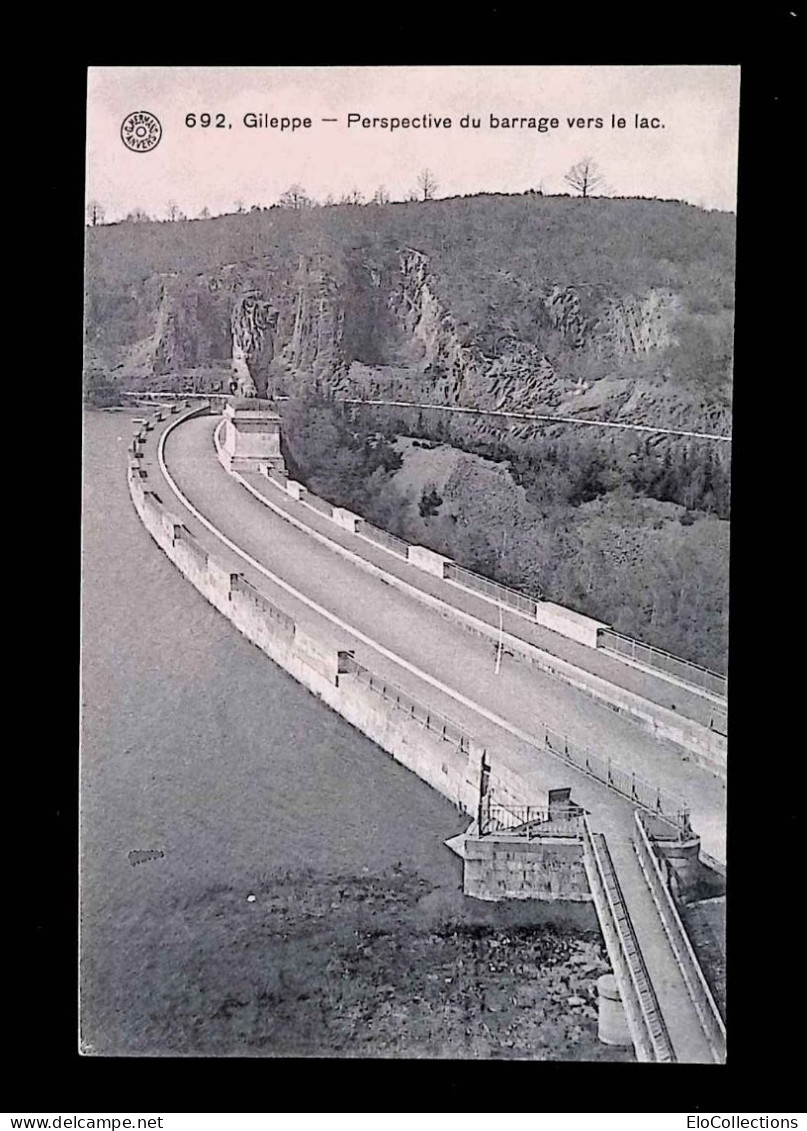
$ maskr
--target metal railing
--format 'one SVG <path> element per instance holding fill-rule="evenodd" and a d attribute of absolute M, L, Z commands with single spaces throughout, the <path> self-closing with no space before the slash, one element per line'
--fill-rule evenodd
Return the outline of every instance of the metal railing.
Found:
<path fill-rule="evenodd" d="M 363 684 L 444 740 L 464 752 L 470 748 L 471 738 L 457 724 L 441 713 L 428 706 L 395 684 L 375 674 L 369 669 L 360 664 L 351 656 L 345 655 L 342 661 L 344 674 L 353 675 Z"/>
<path fill-rule="evenodd" d="M 147 398 L 157 400 L 161 399 L 171 401 L 175 400 L 180 401 L 184 401 L 186 407 L 191 407 L 188 398 L 191 397 L 198 399 L 207 399 L 208 394 L 170 391 L 155 391 L 146 390 L 142 391 L 122 391 L 121 397 L 137 400 Z"/>
<path fill-rule="evenodd" d="M 551 836 L 581 838 L 580 823 L 583 811 L 577 807 L 559 811 L 530 806 L 506 806 L 499 802 L 491 800 L 488 793 L 481 808 L 479 834 L 483 836 L 499 833 L 505 833 L 519 836 L 529 839 Z"/>
<path fill-rule="evenodd" d="M 678 797 L 646 781 L 634 772 L 628 771 L 616 764 L 609 758 L 603 758 L 582 745 L 540 723 L 544 744 L 552 753 L 564 759 L 567 763 L 588 774 L 631 801 L 663 817 L 685 831 L 690 829 L 688 806 Z"/>
<path fill-rule="evenodd" d="M 375 526 L 363 519 L 359 520 L 356 532 L 365 538 L 381 546 L 391 552 L 406 559 L 408 557 L 409 543 Z"/>
<path fill-rule="evenodd" d="M 598 633 L 598 647 L 675 677 L 686 683 L 724 698 L 727 698 L 727 678 L 702 666 L 618 633 L 611 629 L 600 629 Z"/>
<path fill-rule="evenodd" d="M 674 1051 L 635 934 L 603 834 L 592 833 L 587 817 L 580 821 L 587 874 L 610 957 L 617 977 L 623 1004 L 638 1058 L 644 1061 L 675 1062 Z"/>
<path fill-rule="evenodd" d="M 604 759 L 540 723 L 545 747 L 574 767 L 590 775 L 631 801 L 663 817 L 680 832 L 687 834 L 691 831 L 688 808 L 681 799 L 614 764 L 610 759 Z M 453 744 L 464 750 L 468 748 L 470 737 L 450 719 L 426 705 L 393 683 L 378 676 L 349 656 L 345 656 L 344 673 L 355 675 L 369 687 Z"/>
<path fill-rule="evenodd" d="M 445 568 L 445 578 L 481 594 L 495 602 L 524 614 L 535 620 L 537 613 L 537 600 L 526 596 L 454 563 L 448 563 Z"/>
<path fill-rule="evenodd" d="M 684 830 L 689 831 L 689 811 L 682 799 L 646 781 L 634 772 L 628 772 L 608 758 L 603 758 L 539 722 L 546 747 L 574 767 L 590 775 L 631 801 L 655 813 L 660 814 Z M 451 562 L 446 567 L 446 577 L 532 616 L 536 616 L 537 602 Z M 359 518 L 356 533 L 403 558 L 408 558 L 409 543 Z M 411 713 L 422 721 L 432 717 L 442 717 L 396 687 L 381 681 L 381 686 L 395 690 L 394 701 L 401 705 L 405 699 L 417 707 Z M 333 513 L 332 505 L 307 491 L 304 502 L 332 519 Z M 380 679 L 353 661 L 356 673 L 375 690 Z M 267 468 L 267 477 L 284 486 L 286 478 L 279 478 Z M 445 724 L 460 731 L 449 719 Z"/>
<path fill-rule="evenodd" d="M 182 548 L 196 563 L 199 568 L 206 569 L 208 564 L 209 556 L 208 554 L 193 535 L 183 526 L 179 533 L 175 538 L 175 545 Z"/>
<path fill-rule="evenodd" d="M 642 814 L 637 811 L 635 815 L 637 830 L 634 838 L 639 862 L 683 978 L 715 1060 L 723 1064 L 726 1056 L 726 1033 L 724 1023 L 685 929 L 668 886 L 665 872 Z"/>
<path fill-rule="evenodd" d="M 280 609 L 258 590 L 241 574 L 235 574 L 232 580 L 231 592 L 240 594 L 254 604 L 266 615 L 291 633 L 296 632 L 296 623 L 294 619 Z"/>

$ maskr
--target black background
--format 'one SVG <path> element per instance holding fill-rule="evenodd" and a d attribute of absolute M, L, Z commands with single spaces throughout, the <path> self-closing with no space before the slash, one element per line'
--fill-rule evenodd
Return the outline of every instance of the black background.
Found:
<path fill-rule="evenodd" d="M 802 9 L 774 3 L 748 10 L 700 4 L 588 9 L 582 5 L 407 6 L 397 3 L 386 8 L 178 10 L 175 33 L 161 10 L 132 8 L 113 25 L 110 14 L 81 9 L 48 28 L 49 48 L 35 55 L 31 81 L 21 71 L 6 121 L 10 231 L 25 236 L 22 258 L 7 243 L 5 261 L 14 297 L 7 307 L 6 411 L 25 422 L 36 408 L 37 442 L 18 456 L 27 473 L 5 497 L 17 496 L 26 532 L 45 534 L 39 605 L 6 640 L 11 672 L 22 683 L 7 712 L 7 769 L 24 767 L 23 783 L 6 792 L 6 805 L 19 824 L 7 840 L 7 930 L 15 956 L 5 968 L 15 1001 L 7 1004 L 6 1028 L 15 1046 L 7 1105 L 18 1111 L 104 1112 L 258 1109 L 315 1104 L 348 1108 L 411 1105 L 438 1111 L 540 1107 L 550 1111 L 657 1111 L 794 1114 L 799 1108 L 796 1059 L 804 1009 L 804 841 L 796 839 L 801 754 L 799 692 L 789 685 L 804 665 L 797 646 L 804 574 L 799 535 L 804 492 L 799 421 L 804 362 L 797 354 L 805 318 L 797 308 L 804 149 L 795 103 Z M 465 64 L 562 65 L 740 64 L 742 68 L 731 565 L 728 970 L 729 1063 L 723 1067 L 522 1062 L 99 1058 L 78 1056 L 77 963 L 78 707 L 82 339 L 86 69 L 88 65 L 294 66 L 299 65 Z M 10 554 L 8 624 L 15 611 L 14 580 L 26 559 L 22 546 Z M 249 47 L 250 57 L 222 54 L 222 44 Z M 27 52 L 31 41 L 18 42 L 8 54 Z"/>

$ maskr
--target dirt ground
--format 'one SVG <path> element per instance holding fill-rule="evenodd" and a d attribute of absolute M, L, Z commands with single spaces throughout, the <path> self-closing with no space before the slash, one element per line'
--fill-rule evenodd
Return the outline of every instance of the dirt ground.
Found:
<path fill-rule="evenodd" d="M 452 906 L 418 874 L 397 868 L 382 875 L 344 878 L 306 872 L 268 874 L 250 892 L 224 887 L 193 893 L 169 906 L 143 908 L 132 922 L 118 924 L 138 981 L 127 986 L 96 953 L 86 973 L 102 997 L 104 1016 L 97 1016 L 108 1038 L 115 1031 L 129 1054 L 535 1059 L 540 1060 L 633 1060 L 633 1051 L 609 1048 L 597 1039 L 596 978 L 609 969 L 600 933 L 548 925 L 524 926 L 525 905 L 479 905 L 458 895 Z"/>

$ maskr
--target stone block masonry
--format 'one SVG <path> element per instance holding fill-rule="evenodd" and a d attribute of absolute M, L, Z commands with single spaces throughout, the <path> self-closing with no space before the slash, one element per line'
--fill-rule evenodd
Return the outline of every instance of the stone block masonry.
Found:
<path fill-rule="evenodd" d="M 464 844 L 464 893 L 480 900 L 532 899 L 588 902 L 592 899 L 584 864 L 583 842 L 572 838 L 548 837 L 529 839 L 523 837 L 487 835 L 483 837 L 467 835 Z"/>
<path fill-rule="evenodd" d="M 295 654 L 314 671 L 332 683 L 336 684 L 339 671 L 339 652 L 327 643 L 322 642 L 312 635 L 297 628 L 295 632 Z"/>
<path fill-rule="evenodd" d="M 376 673 L 350 656 L 352 647 L 364 662 L 366 647 L 375 656 L 371 641 L 244 554 L 248 577 L 231 569 L 239 558 L 237 545 L 215 530 L 173 484 L 162 457 L 165 434 L 182 419 L 174 417 L 159 440 L 159 470 L 146 452 L 146 462 L 165 501 L 183 517 L 177 518 L 131 469 L 128 478 L 133 503 L 155 541 L 186 577 L 249 641 L 357 728 L 464 811 L 475 814 L 481 779 L 487 776 L 489 792 L 514 805 L 542 806 L 541 785 L 532 779 L 532 758 L 521 758 L 506 741 L 500 750 L 484 751 L 461 726 L 388 681 L 385 662 Z M 603 834 L 588 834 L 583 846 L 569 835 L 550 837 L 543 829 L 541 837 L 511 837 L 513 843 L 494 844 L 503 836 L 476 838 L 488 842 L 477 848 L 472 831 L 466 834 L 470 869 L 466 890 L 480 898 L 528 901 L 562 910 L 564 903 L 576 911 L 593 907 L 599 913 L 597 881 L 589 865 L 589 843 L 606 852 Z M 665 936 L 643 882 L 630 889 L 643 891 L 658 936 Z M 618 866 L 640 868 L 626 844 Z M 395 656 L 386 649 L 379 648 L 395 672 Z M 675 1017 L 679 995 L 691 1006 L 689 996 L 676 994 L 671 1015 Z M 274 605 L 268 594 L 276 594 L 280 607 Z M 479 765 L 485 752 L 486 775 Z M 202 554 L 192 551 L 196 538 Z M 428 701 L 428 692 L 414 691 Z M 607 876 L 615 882 L 613 866 Z M 592 886 L 587 894 L 584 879 Z M 398 664 L 410 668 L 403 658 Z"/>
<path fill-rule="evenodd" d="M 269 402 L 254 397 L 242 400 L 229 402 L 224 405 L 223 414 L 224 422 L 222 451 L 226 466 L 232 470 L 257 470 L 268 467 L 282 471 L 286 469 L 280 450 L 280 418 Z"/>
<path fill-rule="evenodd" d="M 178 567 L 189 578 L 193 577 L 194 581 L 206 579 L 208 567 L 208 556 L 206 552 L 196 540 L 184 527 L 180 527 L 178 534 L 174 541 L 175 560 Z"/>

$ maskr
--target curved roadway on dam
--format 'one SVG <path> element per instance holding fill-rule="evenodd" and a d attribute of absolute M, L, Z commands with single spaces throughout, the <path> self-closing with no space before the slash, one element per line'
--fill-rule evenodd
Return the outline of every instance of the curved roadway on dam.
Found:
<path fill-rule="evenodd" d="M 544 653 L 547 659 L 559 659 L 611 685 L 618 695 L 620 689 L 639 699 L 646 710 L 649 704 L 677 714 L 674 722 L 698 724 L 694 729 L 708 728 L 718 709 L 725 709 L 725 700 L 708 692 L 600 649 L 590 647 L 550 629 L 517 612 L 454 581 L 433 576 L 368 538 L 344 530 L 309 502 L 296 500 L 275 482 L 258 472 L 242 471 L 240 477 L 251 491 L 261 496 L 267 506 L 286 515 L 292 523 L 302 522 L 306 529 L 317 532 L 369 569 L 383 570 L 385 574 L 417 589 L 422 599 L 435 598 L 447 610 L 464 612 L 482 624 L 498 640 L 500 625 L 504 635 L 505 647 L 515 646 L 521 652 L 523 643 Z M 650 707 L 651 718 L 661 715 Z"/>
<path fill-rule="evenodd" d="M 492 640 L 469 631 L 449 616 L 437 615 L 417 598 L 372 575 L 269 508 L 222 468 L 212 439 L 219 418 L 204 415 L 167 428 L 158 447 L 151 432 L 142 454 L 151 487 L 220 564 L 238 571 L 299 623 L 342 648 L 354 649 L 357 660 L 453 718 L 538 790 L 571 785 L 573 798 L 590 811 L 592 827 L 605 833 L 634 930 L 678 1061 L 707 1063 L 713 1059 L 633 849 L 634 808 L 628 801 L 528 740 L 541 721 L 681 797 L 690 805 L 693 826 L 708 853 L 725 861 L 725 786 L 672 743 L 656 740 L 627 718 L 575 688 L 532 667 L 506 659 L 497 675 Z"/>
<path fill-rule="evenodd" d="M 437 616 L 414 597 L 368 573 L 267 508 L 226 472 L 216 458 L 212 436 L 219 418 L 206 416 L 189 420 L 167 436 L 164 453 L 166 465 L 180 490 L 213 526 L 264 567 L 361 635 L 355 654 L 376 669 L 383 667 L 380 656 L 369 654 L 368 639 L 437 682 L 440 701 L 433 704 L 461 722 L 456 699 L 451 702 L 451 690 L 530 735 L 536 732 L 539 721 L 589 747 L 593 752 L 681 797 L 690 806 L 694 830 L 702 837 L 704 850 L 720 860 L 725 860 L 725 785 L 699 766 L 674 743 L 654 738 L 631 720 L 575 688 L 530 666 L 506 660 L 495 675 L 495 645 L 447 617 Z M 591 790 L 589 779 L 548 756 L 561 770 L 566 785 L 573 774 L 576 797 Z M 319 619 L 309 607 L 304 612 L 295 605 L 291 611 L 304 622 Z M 422 695 L 397 668 L 390 676 Z M 277 593 L 278 603 L 290 608 L 288 594 Z M 331 623 L 328 634 L 343 640 Z M 242 559 L 236 567 L 250 575 Z M 265 590 L 266 577 L 254 579 Z M 611 797 L 601 786 L 594 793 Z"/>

